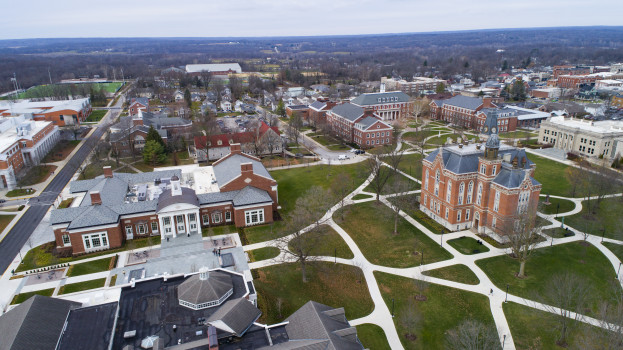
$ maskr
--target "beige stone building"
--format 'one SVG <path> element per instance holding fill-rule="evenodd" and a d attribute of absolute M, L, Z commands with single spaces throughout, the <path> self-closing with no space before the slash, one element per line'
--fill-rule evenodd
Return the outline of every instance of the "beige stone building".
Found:
<path fill-rule="evenodd" d="M 623 148 L 623 121 L 615 121 L 611 120 L 601 121 L 595 121 L 572 118 L 566 118 L 563 116 L 555 116 L 549 118 L 541 123 L 538 142 L 542 144 L 552 144 L 554 148 L 562 149 L 567 152 L 571 152 L 588 157 L 598 157 L 601 155 L 608 159 L 614 158 L 617 154 L 620 155 Z"/>

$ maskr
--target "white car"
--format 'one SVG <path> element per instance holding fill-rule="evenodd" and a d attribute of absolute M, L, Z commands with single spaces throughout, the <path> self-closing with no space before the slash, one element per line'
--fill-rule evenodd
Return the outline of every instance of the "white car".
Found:
<path fill-rule="evenodd" d="M 338 160 L 344 160 L 348 159 L 347 155 L 343 154 L 339 155 L 338 156 Z"/>

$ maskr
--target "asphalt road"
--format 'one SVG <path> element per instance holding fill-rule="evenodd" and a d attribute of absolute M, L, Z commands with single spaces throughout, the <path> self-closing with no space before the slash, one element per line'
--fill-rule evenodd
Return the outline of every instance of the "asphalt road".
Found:
<path fill-rule="evenodd" d="M 30 207 L 0 243 L 0 271 L 4 273 L 11 263 L 45 215 L 60 193 L 89 154 L 93 149 L 104 133 L 120 113 L 124 98 L 120 98 L 115 107 L 111 109 L 111 113 L 101 122 L 97 128 L 86 141 L 83 146 L 79 149 L 38 197 L 31 198 L 29 202 Z"/>

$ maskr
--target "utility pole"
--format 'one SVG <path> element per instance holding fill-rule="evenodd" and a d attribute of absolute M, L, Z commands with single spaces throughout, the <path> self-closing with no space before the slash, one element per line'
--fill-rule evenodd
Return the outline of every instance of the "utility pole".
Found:
<path fill-rule="evenodd" d="M 50 84 L 54 84 L 52 82 L 50 70 L 50 67 L 48 67 L 48 71 Z"/>
<path fill-rule="evenodd" d="M 123 70 L 123 68 L 121 68 L 122 78 L 124 84 L 125 84 L 125 80 Z"/>

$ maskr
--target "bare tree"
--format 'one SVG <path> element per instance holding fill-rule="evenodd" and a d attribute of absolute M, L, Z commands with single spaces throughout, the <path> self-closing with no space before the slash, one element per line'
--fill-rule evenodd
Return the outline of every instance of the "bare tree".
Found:
<path fill-rule="evenodd" d="M 345 220 L 344 219 L 344 215 L 345 199 L 347 195 L 351 192 L 351 187 L 347 185 L 351 183 L 351 177 L 348 173 L 342 172 L 337 175 L 332 181 L 331 186 L 331 192 L 334 198 L 338 200 L 339 209 L 341 221 Z"/>
<path fill-rule="evenodd" d="M 416 122 L 418 121 L 418 117 L 427 112 L 429 108 L 429 105 L 430 101 L 426 98 L 419 98 L 412 101 L 412 112 Z"/>
<path fill-rule="evenodd" d="M 404 328 L 406 332 L 405 337 L 410 340 L 413 341 L 417 339 L 416 332 L 418 328 L 422 325 L 423 317 L 421 313 L 417 310 L 416 301 L 410 298 L 407 300 L 407 304 L 400 312 L 400 321 Z"/>
<path fill-rule="evenodd" d="M 566 271 L 551 277 L 541 297 L 546 304 L 548 311 L 552 314 L 556 321 L 557 325 L 558 337 L 556 343 L 560 346 L 566 347 L 568 335 L 583 317 L 582 313 L 587 303 L 590 291 L 590 284 L 581 277 Z"/>
<path fill-rule="evenodd" d="M 371 155 L 366 161 L 367 168 L 373 177 L 370 184 L 376 196 L 377 203 L 380 199 L 380 195 L 385 187 L 392 173 L 392 169 L 388 167 L 384 166 L 378 155 Z"/>
<path fill-rule="evenodd" d="M 583 170 L 574 166 L 570 166 L 565 169 L 565 177 L 569 183 L 571 188 L 571 197 L 575 197 L 577 191 L 582 185 L 583 179 L 585 174 Z"/>
<path fill-rule="evenodd" d="M 394 173 L 393 176 L 400 176 L 401 178 L 396 178 L 389 188 L 389 192 L 396 195 L 387 199 L 390 207 L 394 215 L 394 234 L 397 235 L 398 233 L 398 224 L 400 216 L 400 211 L 406 208 L 413 203 L 411 199 L 405 194 L 412 189 L 412 187 L 409 182 L 403 180 L 401 174 Z"/>
<path fill-rule="evenodd" d="M 525 276 L 525 265 L 532 253 L 537 243 L 538 235 L 540 228 L 536 223 L 536 210 L 528 207 L 528 211 L 524 214 L 513 220 L 507 221 L 504 226 L 504 231 L 507 235 L 509 245 L 510 257 L 520 262 L 520 268 L 517 277 L 522 278 Z"/>
<path fill-rule="evenodd" d="M 467 319 L 458 326 L 448 331 L 446 337 L 446 349 L 455 350 L 493 350 L 502 349 L 496 328 L 473 319 Z"/>
<path fill-rule="evenodd" d="M 303 282 L 307 282 L 306 268 L 309 263 L 316 260 L 314 253 L 324 242 L 324 231 L 319 227 L 323 224 L 319 219 L 324 215 L 331 205 L 327 198 L 330 198 L 330 192 L 319 186 L 314 186 L 305 192 L 296 202 L 295 209 L 288 215 L 287 228 L 287 232 L 293 232 L 291 235 L 277 239 L 276 245 L 284 255 L 284 260 L 289 261 L 294 260 L 300 264 L 301 268 Z"/>
<path fill-rule="evenodd" d="M 275 132 L 272 130 L 268 130 L 265 134 L 263 138 L 263 140 L 264 146 L 269 154 L 273 154 L 273 152 L 277 152 L 281 150 L 280 146 L 282 141 L 280 136 Z"/>
<path fill-rule="evenodd" d="M 598 314 L 600 322 L 598 327 L 586 327 L 583 333 L 572 346 L 572 349 L 582 350 L 587 349 L 591 349 L 614 350 L 623 348 L 623 293 L 616 280 L 612 285 L 615 297 L 611 300 L 607 300 L 601 303 Z"/>

